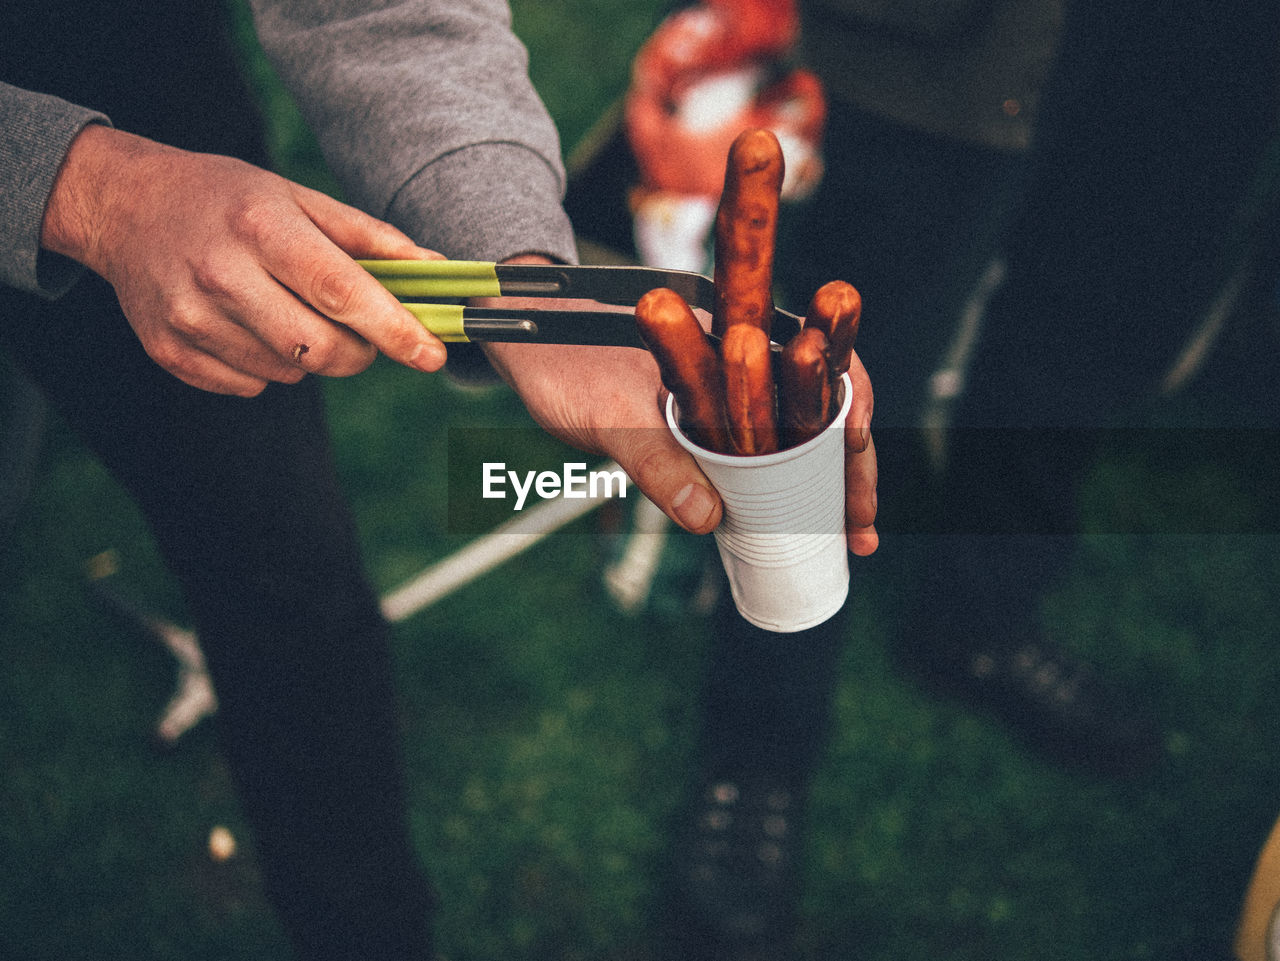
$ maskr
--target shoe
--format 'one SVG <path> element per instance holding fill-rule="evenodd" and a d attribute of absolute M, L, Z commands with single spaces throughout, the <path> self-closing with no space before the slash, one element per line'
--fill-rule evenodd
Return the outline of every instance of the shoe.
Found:
<path fill-rule="evenodd" d="M 1149 771 L 1159 759 L 1161 748 L 1158 726 L 1148 706 L 1141 698 L 1108 682 L 1092 667 L 1041 637 L 1019 642 L 1000 642 L 990 639 L 952 646 L 945 655 L 939 655 L 940 643 L 914 648 L 909 668 L 933 690 L 995 715 L 1032 747 L 1057 762 L 1110 777 L 1132 777 Z"/>
<path fill-rule="evenodd" d="M 799 894 L 800 818 L 800 793 L 780 779 L 706 779 L 685 812 L 676 855 L 669 911 L 665 918 L 667 957 L 687 961 L 784 961 L 793 956 Z"/>

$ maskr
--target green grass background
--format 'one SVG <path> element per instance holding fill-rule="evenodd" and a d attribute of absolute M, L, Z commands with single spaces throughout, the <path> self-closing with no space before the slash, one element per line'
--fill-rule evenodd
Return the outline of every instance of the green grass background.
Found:
<path fill-rule="evenodd" d="M 1135 782 L 1111 783 L 1060 769 L 1028 753 L 997 723 L 923 693 L 891 668 L 887 643 L 901 588 L 888 574 L 858 573 L 832 731 L 812 806 L 803 941 L 812 958 L 1055 961 L 1224 958 L 1254 854 L 1280 807 L 1280 768 L 1273 753 L 1280 721 L 1276 539 L 1272 535 L 1095 536 L 1081 548 L 1068 580 L 1044 610 L 1064 642 L 1152 698 L 1169 733 L 1159 768 Z M 416 841 L 443 895 L 442 950 L 453 961 L 651 958 L 650 921 L 696 724 L 695 700 L 707 637 L 703 622 L 620 616 L 602 598 L 596 519 L 585 520 L 398 628 L 397 639 Z M 148 734 L 171 689 L 173 669 L 164 652 L 96 607 L 84 592 L 84 561 L 109 548 L 123 557 L 122 581 L 146 604 L 182 620 L 182 605 L 133 506 L 60 423 L 52 424 L 33 496 L 0 560 L 0 957 L 41 961 L 117 958 L 194 961 L 280 959 L 285 949 L 258 889 L 252 849 L 207 726 L 166 754 L 152 748 Z M 448 532 L 442 468 L 448 426 L 529 424 L 511 396 L 461 396 L 436 379 L 381 363 L 362 376 L 328 385 L 336 442 L 376 584 L 387 590 L 464 542 Z M 517 0 L 514 23 L 531 48 L 533 75 L 571 147 L 625 85 L 630 57 L 664 5 L 653 0 Z M 1176 515 L 1180 501 L 1209 492 L 1246 521 L 1259 507 L 1232 473 L 1190 464 L 1179 470 L 1131 458 L 1099 465 L 1087 499 L 1091 518 Z M 255 65 L 284 172 L 324 186 L 310 140 L 260 64 Z M 204 853 L 212 825 L 228 824 L 241 840 L 242 855 L 218 865 Z M 559 456 L 558 447 L 524 432 L 530 456 Z"/>

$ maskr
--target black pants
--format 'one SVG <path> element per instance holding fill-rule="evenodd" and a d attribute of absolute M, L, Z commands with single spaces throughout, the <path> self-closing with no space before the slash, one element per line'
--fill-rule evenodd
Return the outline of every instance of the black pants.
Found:
<path fill-rule="evenodd" d="M 1029 156 L 1016 158 L 919 134 L 834 103 L 827 146 L 828 176 L 808 215 L 788 237 L 782 278 L 799 281 L 801 298 L 822 281 L 840 276 L 860 286 L 866 308 L 858 348 L 876 387 L 876 440 L 881 462 L 880 505 L 885 554 L 916 546 L 931 573 L 918 593 L 950 610 L 938 617 L 961 631 L 966 623 L 1007 629 L 1025 616 L 1068 558 L 1079 524 L 1075 502 L 1083 473 L 1114 423 L 1146 424 L 1132 413 L 1152 393 L 1225 279 L 1238 213 L 1275 131 L 1280 53 L 1280 11 L 1264 0 L 1211 4 L 1198 0 L 1118 6 L 1094 0 L 1069 0 L 1058 56 L 1044 91 Z M 918 432 L 928 376 L 945 353 L 965 292 L 972 289 L 982 264 L 995 255 L 1007 263 L 1007 278 L 986 313 L 964 393 L 954 409 L 946 473 L 932 481 Z"/>
<path fill-rule="evenodd" d="M 220 701 L 216 726 L 256 840 L 269 894 L 302 959 L 427 958 L 428 891 L 414 862 L 408 835 L 387 627 L 362 572 L 355 535 L 331 462 L 318 382 L 273 387 L 251 401 L 189 389 L 145 357 L 105 283 L 88 277 L 58 303 L 44 304 L 8 293 L 0 298 L 4 345 L 139 504 L 167 562 L 184 588 Z"/>
<path fill-rule="evenodd" d="M 416 863 L 409 836 L 388 630 L 363 571 L 353 526 L 333 469 L 318 381 L 272 386 L 254 400 L 218 396 L 187 387 L 147 359 L 106 283 L 91 275 L 52 304 L 8 289 L 0 290 L 0 343 L 138 502 L 163 554 L 183 587 L 220 699 L 216 726 L 260 854 L 267 892 L 302 961 L 429 960 L 432 894 Z M 22 11 L 0 46 L 5 79 L 103 109 L 119 127 L 191 149 L 237 155 L 262 165 L 266 160 L 256 109 L 241 81 L 224 28 L 207 4 L 73 3 L 63 17 Z"/>

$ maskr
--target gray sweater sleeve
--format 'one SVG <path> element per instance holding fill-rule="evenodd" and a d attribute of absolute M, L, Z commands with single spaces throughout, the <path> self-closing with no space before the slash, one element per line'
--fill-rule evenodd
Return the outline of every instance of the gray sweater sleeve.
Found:
<path fill-rule="evenodd" d="M 571 228 L 561 206 L 565 180 L 557 133 L 527 74 L 527 51 L 511 31 L 507 0 L 253 0 L 255 24 L 265 51 L 315 133 L 329 165 L 350 202 L 399 226 L 422 244 L 458 259 L 498 260 L 520 253 L 540 252 L 570 262 L 576 255 Z"/>
<path fill-rule="evenodd" d="M 71 260 L 40 249 L 40 238 L 45 208 L 60 166 L 72 141 L 87 124 L 108 122 L 104 115 L 51 96 L 30 92 L 0 82 L 0 214 L 0 283 L 53 298 L 67 289 L 83 269 Z"/>

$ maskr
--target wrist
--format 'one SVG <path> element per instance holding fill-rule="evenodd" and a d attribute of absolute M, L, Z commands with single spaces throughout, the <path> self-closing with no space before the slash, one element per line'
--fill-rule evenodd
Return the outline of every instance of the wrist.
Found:
<path fill-rule="evenodd" d="M 72 142 L 56 177 L 46 206 L 41 229 L 41 245 L 45 250 L 64 255 L 101 273 L 101 256 L 107 245 L 104 238 L 121 174 L 141 147 L 150 141 L 100 124 L 91 124 L 83 129 Z"/>

